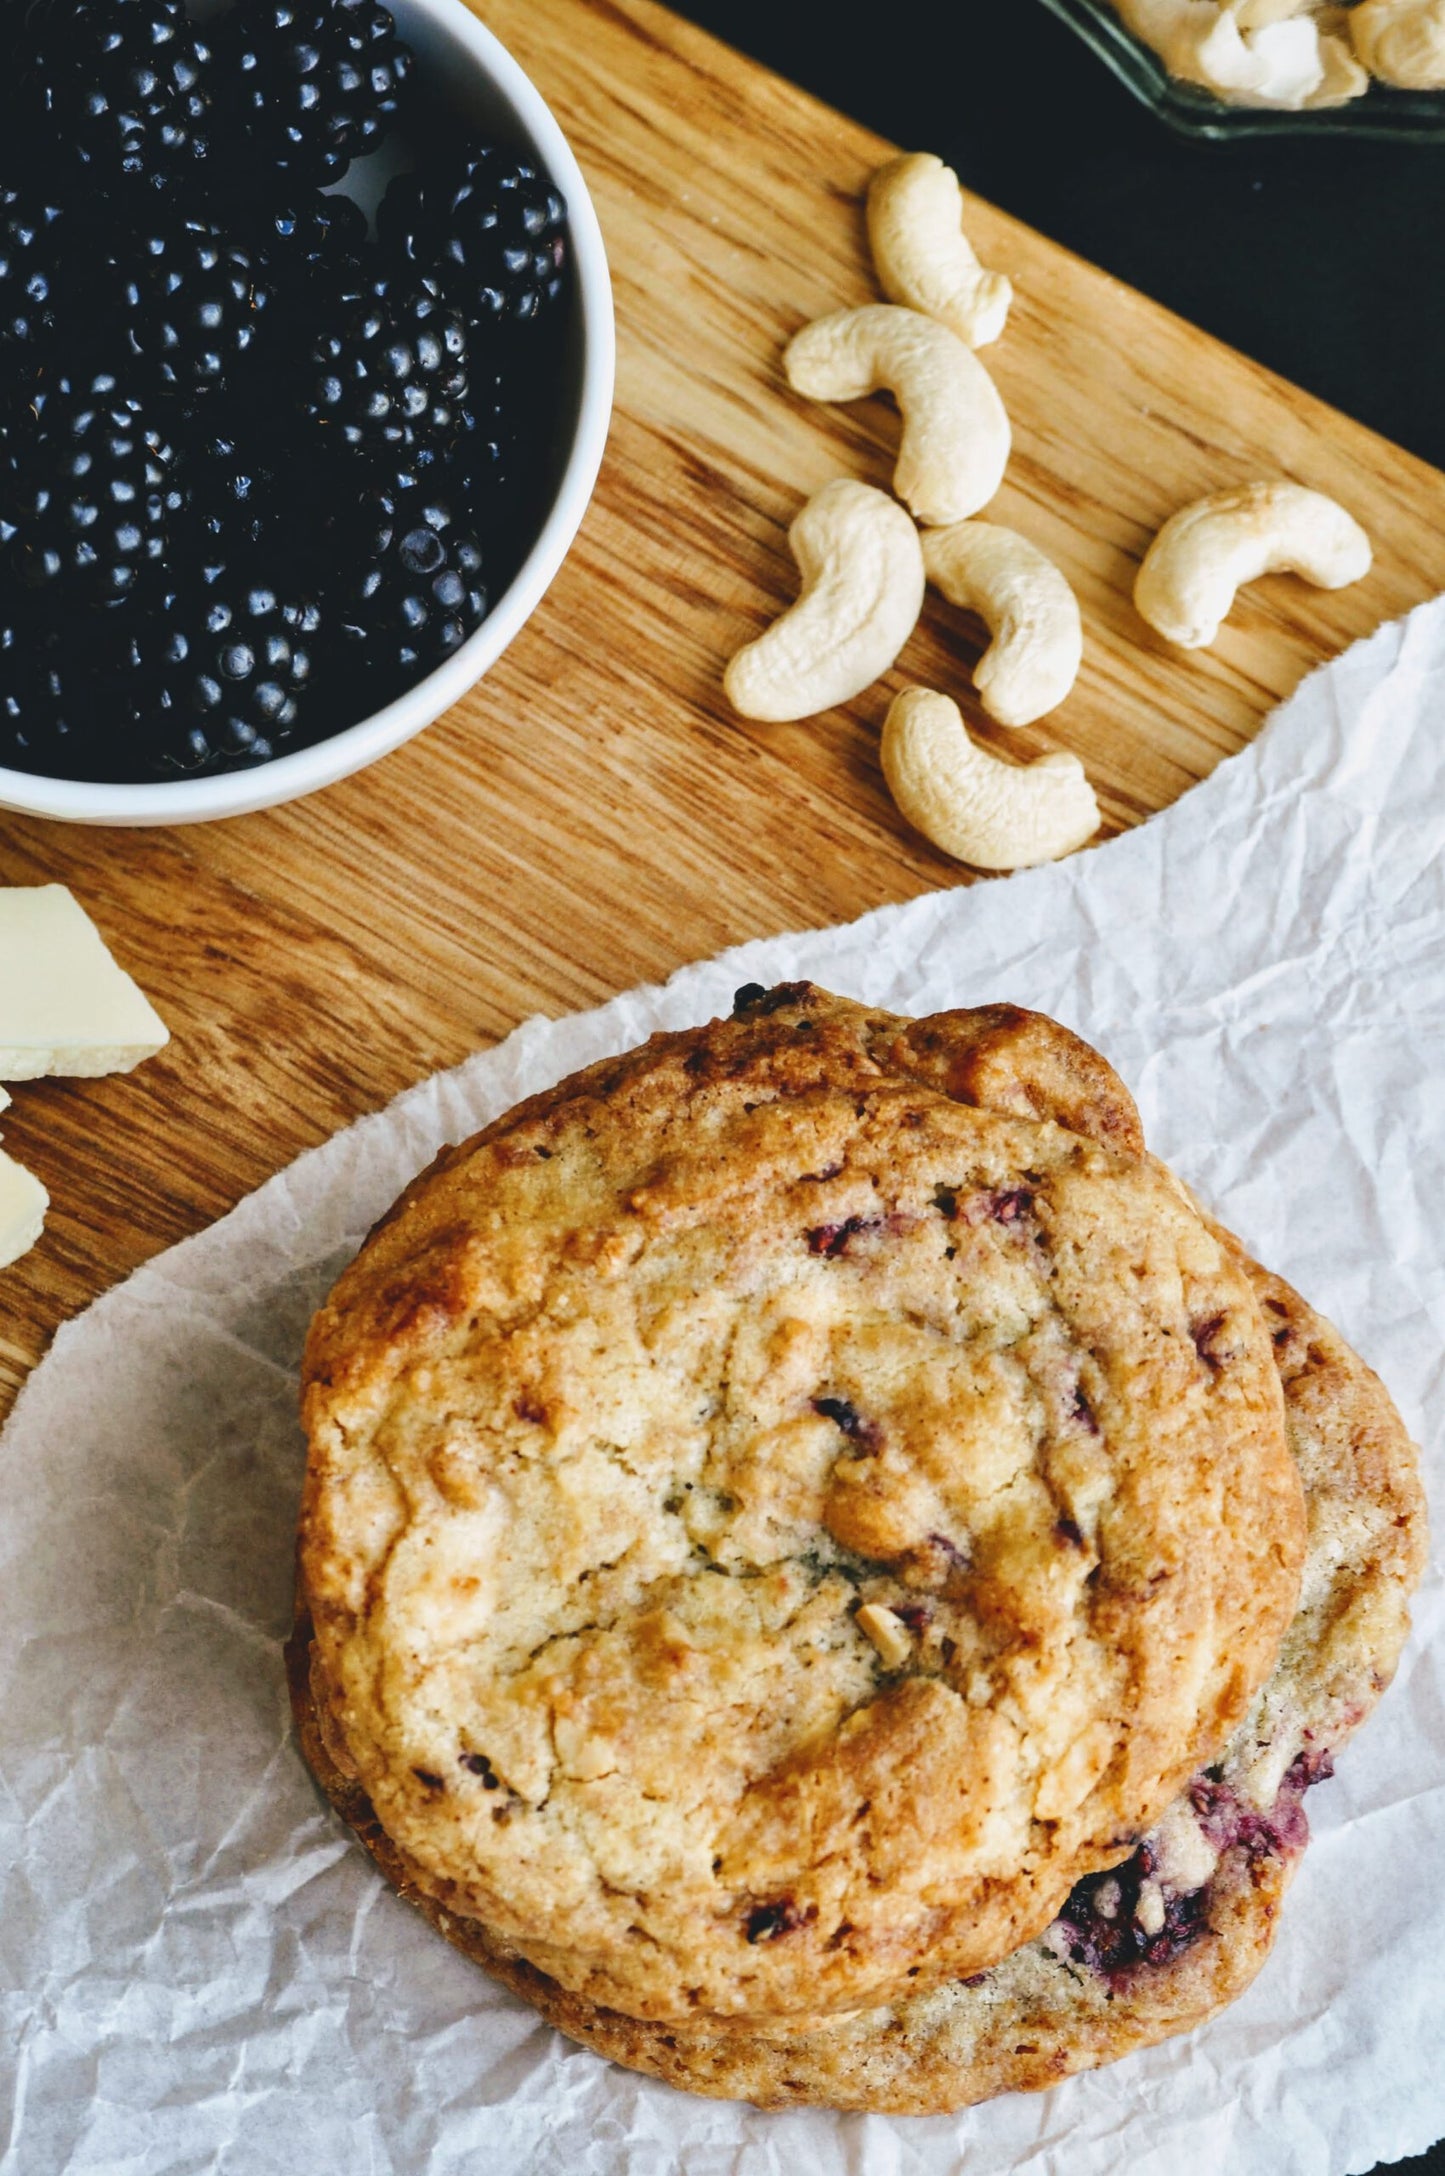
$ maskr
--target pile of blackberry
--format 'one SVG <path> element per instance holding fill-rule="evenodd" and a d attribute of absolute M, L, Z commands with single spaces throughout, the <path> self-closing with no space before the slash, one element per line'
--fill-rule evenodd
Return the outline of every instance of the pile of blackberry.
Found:
<path fill-rule="evenodd" d="M 176 0 L 37 0 L 6 12 L 10 58 L 0 119 L 0 766 L 97 782 L 195 776 L 247 767 L 339 731 L 420 679 L 475 631 L 529 549 L 549 496 L 568 262 L 565 208 L 546 174 L 510 151 L 476 140 L 418 97 L 410 54 L 378 0 L 245 0 L 203 30 Z M 392 180 L 373 233 L 357 204 L 331 187 L 394 128 L 426 146 L 425 164 Z"/>

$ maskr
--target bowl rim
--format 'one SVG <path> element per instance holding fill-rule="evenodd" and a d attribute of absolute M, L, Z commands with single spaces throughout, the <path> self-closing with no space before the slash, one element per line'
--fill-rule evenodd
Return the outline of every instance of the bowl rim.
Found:
<path fill-rule="evenodd" d="M 567 205 L 582 343 L 582 366 L 575 427 L 567 461 L 551 509 L 525 560 L 481 626 L 453 655 L 383 709 L 323 740 L 251 769 L 209 777 L 120 784 L 56 779 L 0 766 L 0 809 L 30 816 L 107 826 L 173 825 L 244 815 L 310 794 L 367 767 L 442 716 L 495 664 L 536 608 L 561 566 L 592 497 L 609 430 L 615 381 L 615 320 L 605 244 L 587 184 L 565 135 L 542 95 L 499 39 L 459 0 L 406 0 L 405 12 L 426 17 L 469 50 L 552 175 Z"/>

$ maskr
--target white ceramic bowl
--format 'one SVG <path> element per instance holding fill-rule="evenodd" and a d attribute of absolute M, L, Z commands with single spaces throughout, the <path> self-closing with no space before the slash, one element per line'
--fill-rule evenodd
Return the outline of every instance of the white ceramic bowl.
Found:
<path fill-rule="evenodd" d="M 563 561 L 592 495 L 606 439 L 612 404 L 615 351 L 611 288 L 600 227 L 580 170 L 554 116 L 518 64 L 461 0 L 387 0 L 403 35 L 415 51 L 422 80 L 446 79 L 448 100 L 499 140 L 537 153 L 567 203 L 573 268 L 568 366 L 557 427 L 570 440 L 550 510 L 527 558 L 476 633 L 431 674 L 377 713 L 325 739 L 253 769 L 192 780 L 107 784 L 57 780 L 0 767 L 0 808 L 73 822 L 116 826 L 188 823 L 244 814 L 311 793 L 367 766 L 436 720 L 492 666 L 539 603 Z M 359 196 L 367 193 L 363 169 L 355 169 Z"/>

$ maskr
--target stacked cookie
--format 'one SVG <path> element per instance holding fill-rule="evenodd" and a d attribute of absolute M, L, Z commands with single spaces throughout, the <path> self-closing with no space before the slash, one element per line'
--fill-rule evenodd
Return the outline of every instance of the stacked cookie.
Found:
<path fill-rule="evenodd" d="M 1146 1151 L 1132 1100 L 1104 1060 L 1061 1027 L 1006 1006 L 906 1021 L 798 985 L 740 992 L 735 1015 L 580 1074 L 438 1159 L 377 1229 L 314 1323 L 306 1361 L 307 1472 L 291 1675 L 304 1748 L 321 1783 L 389 1876 L 447 1936 L 568 2032 L 608 2055 L 698 2092 L 922 2113 L 1053 2080 L 1194 2023 L 1240 1992 L 1265 1956 L 1306 1827 L 1300 1802 L 1391 1675 L 1423 1546 L 1414 1452 L 1376 1378 L 1290 1290 L 1251 1263 Z"/>

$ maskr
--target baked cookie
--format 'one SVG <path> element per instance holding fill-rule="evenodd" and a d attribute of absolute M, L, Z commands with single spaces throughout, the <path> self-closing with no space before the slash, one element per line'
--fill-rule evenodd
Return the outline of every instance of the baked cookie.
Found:
<path fill-rule="evenodd" d="M 1308 1501 L 1309 1539 L 1299 1605 L 1273 1672 L 1222 1757 L 1201 1772 L 1124 1864 L 1082 1881 L 1045 1935 L 983 1974 L 898 2003 L 799 2027 L 653 2026 L 578 1998 L 528 1964 L 479 1923 L 450 1912 L 423 1887 L 378 1823 L 331 1720 L 303 1596 L 288 1656 L 297 1726 L 312 1770 L 390 1880 L 450 1940 L 563 2030 L 598 2052 L 688 2090 L 779 2106 L 802 2102 L 912 2114 L 947 2112 L 1009 2090 L 1035 2090 L 1201 2023 L 1244 1991 L 1266 1957 L 1277 1930 L 1279 1904 L 1308 1837 L 1301 1800 L 1388 1684 L 1408 1628 L 1407 1602 L 1425 1560 L 1424 1508 L 1415 1453 L 1383 1386 L 1329 1325 L 1282 1281 L 1250 1263 L 1283 1384 L 1289 1437 Z M 1105 1102 L 1114 1125 L 1129 1123 L 1128 1095 L 1111 1075 Z M 995 1086 L 1007 1069 L 1008 1025 L 1000 1024 L 991 1056 Z M 1048 1023 L 1027 1022 L 1028 1040 L 1047 1039 Z"/>
<path fill-rule="evenodd" d="M 413 1882 L 579 1997 L 641 2019 L 770 2019 L 852 2009 L 986 1968 L 1039 1932 L 1080 1878 L 1116 1862 L 1237 1725 L 1274 1660 L 1297 1599 L 1305 1520 L 1270 1337 L 1244 1268 L 1141 1148 L 1133 1106 L 1101 1059 L 1048 1023 L 1003 1008 L 908 1023 L 801 986 L 745 995 L 740 1014 L 588 1070 L 437 1161 L 373 1235 L 314 1324 L 305 1367 L 309 1464 L 299 1547 L 338 1763 L 354 1772 Z"/>

